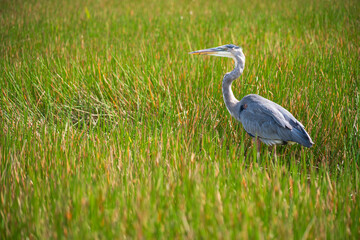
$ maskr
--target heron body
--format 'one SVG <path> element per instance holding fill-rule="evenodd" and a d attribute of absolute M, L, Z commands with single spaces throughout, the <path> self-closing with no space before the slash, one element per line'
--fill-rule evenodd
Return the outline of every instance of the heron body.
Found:
<path fill-rule="evenodd" d="M 189 54 L 202 55 L 209 55 L 233 58 L 235 62 L 235 68 L 230 72 L 225 74 L 222 85 L 223 96 L 225 104 L 230 114 L 237 120 L 241 122 L 245 130 L 251 137 L 259 139 L 262 142 L 268 145 L 286 144 L 290 142 L 298 143 L 309 148 L 314 144 L 303 126 L 291 113 L 281 106 L 265 98 L 255 94 L 250 94 L 243 97 L 240 101 L 236 99 L 232 91 L 231 86 L 232 82 L 242 74 L 245 66 L 245 56 L 243 53 L 241 48 L 232 44 L 228 44 L 219 47 L 195 51 Z"/>

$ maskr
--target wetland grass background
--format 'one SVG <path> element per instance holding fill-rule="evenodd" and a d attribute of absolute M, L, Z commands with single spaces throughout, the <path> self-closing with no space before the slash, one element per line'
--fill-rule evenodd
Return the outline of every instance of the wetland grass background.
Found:
<path fill-rule="evenodd" d="M 360 156 L 359 109 L 360 5 L 358 1 L 299 1 L 188 1 L 44 1 L 6 1 L 0 1 L 0 234 L 0 239 L 92 239 L 96 238 L 125 239 L 360 239 L 359 160 Z M 278 148 L 276 161 L 270 148 L 263 147 L 259 161 L 250 140 L 242 128 L 228 113 L 222 100 L 221 85 L 223 74 L 233 67 L 230 59 L 189 56 L 188 51 L 217 46 L 232 43 L 242 46 L 247 59 L 243 76 L 232 85 L 238 99 L 250 93 L 257 93 L 282 105 L 304 124 L 315 144 L 310 150 L 297 145 Z"/>

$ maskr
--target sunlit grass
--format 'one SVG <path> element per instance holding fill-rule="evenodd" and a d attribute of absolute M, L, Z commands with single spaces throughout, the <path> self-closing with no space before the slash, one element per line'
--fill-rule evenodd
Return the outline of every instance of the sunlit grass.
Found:
<path fill-rule="evenodd" d="M 359 86 L 359 3 L 355 1 L 279 1 L 230 1 L 223 3 L 200 1 L 122 2 L 124 1 L 1 1 L 0 6 L 0 88 L 0 171 L 0 239 L 49 238 L 112 238 L 265 239 L 358 239 L 360 235 L 359 185 L 360 181 Z M 233 67 L 230 59 L 189 56 L 188 52 L 228 43 L 241 45 L 247 58 L 243 76 L 232 85 L 238 99 L 249 93 L 257 93 L 282 105 L 304 124 L 316 144 L 309 150 L 297 145 L 278 147 L 275 161 L 272 148 L 262 147 L 261 160 L 256 160 L 256 152 L 241 125 L 229 116 L 222 99 L 221 82 L 223 74 Z"/>

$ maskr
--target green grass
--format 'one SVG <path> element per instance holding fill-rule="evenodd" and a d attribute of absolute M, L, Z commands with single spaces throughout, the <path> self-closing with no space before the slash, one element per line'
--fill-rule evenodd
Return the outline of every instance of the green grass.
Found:
<path fill-rule="evenodd" d="M 94 1 L 5 1 L 0 1 L 0 173 L 0 239 L 54 239 L 58 238 L 85 239 L 101 238 L 140 239 L 360 239 L 360 152 L 359 113 L 360 5 L 358 1 L 261 1 L 231 1 L 221 3 L 205 1 Z M 273 149 L 262 147 L 261 160 L 256 160 L 256 153 L 250 139 L 242 128 L 228 113 L 222 100 L 221 83 L 223 74 L 233 67 L 230 59 L 190 56 L 187 52 L 228 43 L 242 45 L 246 58 L 244 75 L 232 85 L 238 99 L 250 93 L 257 93 L 282 105 L 304 124 L 316 144 L 310 149 L 296 145 L 277 148 L 278 159 L 274 160 Z"/>

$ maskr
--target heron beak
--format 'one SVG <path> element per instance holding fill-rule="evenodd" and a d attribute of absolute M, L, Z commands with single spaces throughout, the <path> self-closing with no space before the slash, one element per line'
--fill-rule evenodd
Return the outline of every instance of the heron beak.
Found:
<path fill-rule="evenodd" d="M 220 47 L 215 47 L 217 48 L 212 48 L 200 50 L 195 51 L 191 52 L 189 52 L 189 54 L 196 55 L 214 55 L 220 53 L 218 52 L 222 52 L 226 50 L 225 49 Z"/>
<path fill-rule="evenodd" d="M 220 46 L 220 47 L 205 49 L 191 52 L 188 54 L 197 55 L 206 55 L 222 57 L 233 58 L 233 55 L 227 50 L 229 49 L 223 46 Z"/>

